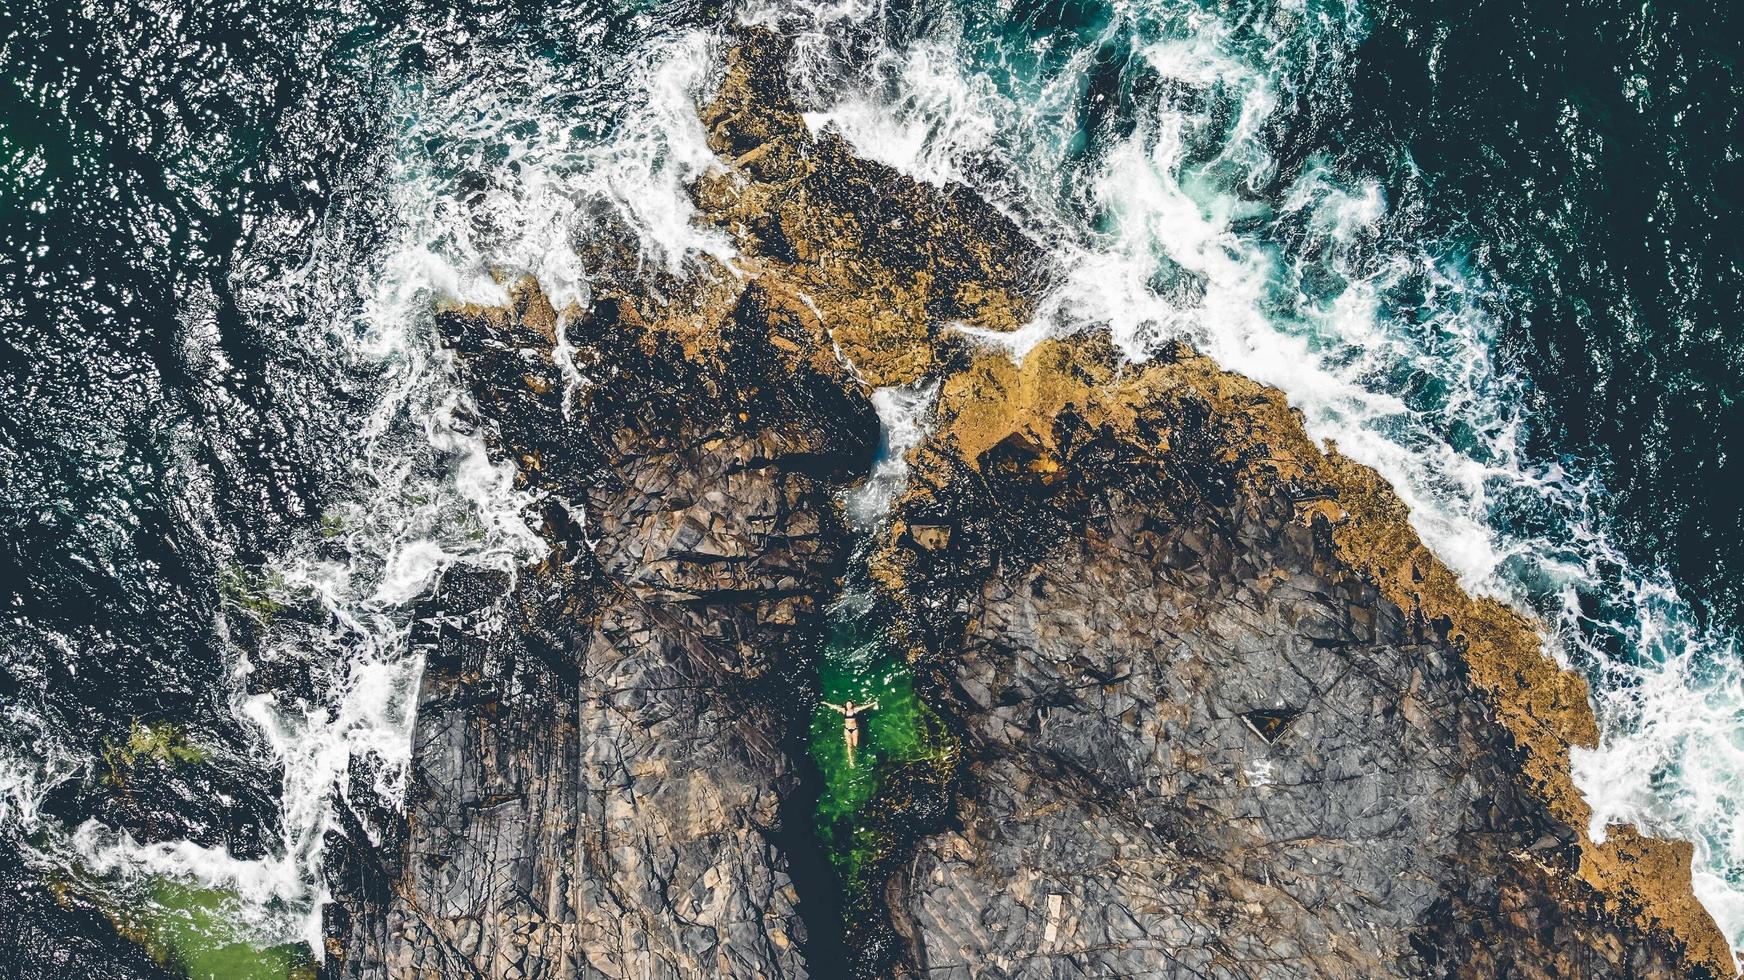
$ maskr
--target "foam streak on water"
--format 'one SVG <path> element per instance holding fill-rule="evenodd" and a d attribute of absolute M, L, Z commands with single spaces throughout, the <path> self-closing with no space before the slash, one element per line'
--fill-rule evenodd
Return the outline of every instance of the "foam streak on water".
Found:
<path fill-rule="evenodd" d="M 301 888 L 319 881 L 320 843 L 331 812 L 326 787 L 346 785 L 346 769 L 363 759 L 381 798 L 397 802 L 403 793 L 420 662 L 408 652 L 409 606 L 454 562 L 513 570 L 545 549 L 521 518 L 532 502 L 513 488 L 513 466 L 491 462 L 470 403 L 435 344 L 430 313 L 440 300 L 502 305 L 509 299 L 503 285 L 516 275 L 532 275 L 559 310 L 589 301 L 588 286 L 575 246 L 605 209 L 636 231 L 646 260 L 676 269 L 698 251 L 726 256 L 724 242 L 693 227 L 686 185 L 711 158 L 694 111 L 709 62 L 705 38 L 693 34 L 645 53 L 627 88 L 633 109 L 607 144 L 577 140 L 569 84 L 557 70 L 536 59 L 479 77 L 469 64 L 403 94 L 403 142 L 392 184 L 401 233 L 355 337 L 358 356 L 383 358 L 397 365 L 397 382 L 372 415 L 357 486 L 363 489 L 344 514 L 352 560 L 340 566 L 292 553 L 280 565 L 290 583 L 313 590 L 333 614 L 334 630 L 290 639 L 307 645 L 310 663 L 341 664 L 330 694 L 312 705 L 260 698 L 245 705 L 285 764 L 287 847 Z M 582 382 L 571 364 L 560 364 L 575 385 Z M 418 438 L 404 438 L 408 423 L 422 429 Z"/>
<path fill-rule="evenodd" d="M 532 275 L 559 310 L 589 302 L 588 278 L 576 245 L 604 230 L 630 229 L 644 262 L 679 272 L 696 255 L 731 256 L 725 238 L 695 226 L 686 186 L 713 160 L 694 109 L 710 79 L 711 39 L 696 32 L 644 44 L 591 84 L 581 66 L 557 63 L 533 44 L 487 65 L 461 59 L 402 83 L 387 110 L 396 142 L 386 174 L 386 242 L 365 265 L 345 265 L 346 245 L 359 230 L 345 220 L 331 221 L 307 266 L 239 286 L 254 310 L 305 310 L 303 343 L 338 373 L 368 379 L 354 394 L 362 403 L 333 501 L 320 521 L 260 570 L 256 604 L 291 612 L 269 617 L 256 647 L 237 646 L 235 711 L 257 732 L 261 756 L 282 771 L 282 848 L 256 861 L 186 841 L 142 842 L 93 820 L 69 831 L 31 826 L 44 790 L 88 762 L 59 759 L 49 743 L 35 760 L 0 758 L 0 817 L 40 829 L 50 842 L 37 859 L 78 868 L 139 891 L 162 875 L 237 895 L 249 934 L 265 944 L 299 939 L 320 952 L 323 837 L 354 792 L 368 791 L 360 806 L 403 801 L 422 664 L 408 643 L 415 605 L 447 569 L 458 564 L 514 571 L 546 547 L 523 519 L 536 501 L 515 488 L 513 465 L 491 459 L 483 422 L 435 333 L 435 311 L 442 302 L 504 304 L 513 279 Z M 248 676 L 263 663 L 305 680 L 245 695 Z M 585 383 L 561 346 L 556 355 L 572 386 Z M 562 502 L 583 519 L 580 503 Z"/>
<path fill-rule="evenodd" d="M 939 388 L 937 382 L 923 382 L 914 385 L 878 388 L 871 393 L 871 402 L 881 422 L 881 444 L 877 460 L 869 480 L 847 496 L 847 510 L 851 523 L 858 529 L 869 530 L 888 513 L 894 500 L 906 488 L 909 471 L 906 454 L 921 442 L 927 431 L 927 424 L 937 397 Z"/>
<path fill-rule="evenodd" d="M 944 16 L 945 28 L 848 58 L 853 18 L 880 18 L 883 12 L 830 7 L 757 8 L 756 18 L 799 30 L 800 86 L 815 103 L 808 124 L 836 128 L 861 151 L 924 180 L 966 179 L 1051 245 L 1066 276 L 1032 323 L 1013 336 L 984 338 L 1020 353 L 1045 336 L 1106 325 L 1131 357 L 1143 359 L 1172 337 L 1186 339 L 1229 368 L 1284 389 L 1314 435 L 1381 472 L 1410 507 L 1415 528 L 1474 593 L 1497 596 L 1544 618 L 1552 655 L 1592 676 L 1604 747 L 1575 753 L 1575 776 L 1595 808 L 1594 833 L 1619 820 L 1697 843 L 1697 891 L 1735 942 L 1744 940 L 1744 749 L 1737 734 L 1744 711 L 1744 681 L 1727 638 L 1703 634 L 1663 572 L 1630 566 L 1609 531 L 1602 487 L 1560 460 L 1529 458 L 1521 447 L 1528 383 L 1497 362 L 1499 292 L 1484 267 L 1451 243 L 1401 235 L 1410 201 L 1388 201 L 1378 181 L 1344 176 L 1315 160 L 1281 183 L 1266 132 L 1304 87 L 1343 83 L 1337 68 L 1364 36 L 1364 11 L 1355 4 L 1294 2 L 1241 17 L 1191 5 L 1112 6 L 1075 24 L 1015 32 L 995 16 Z M 1086 98 L 1086 77 L 1112 49 L 1132 86 Z M 1130 98 L 1128 130 L 1090 120 L 1102 99 Z M 1411 193 L 1419 176 L 1407 171 L 1394 184 Z"/>

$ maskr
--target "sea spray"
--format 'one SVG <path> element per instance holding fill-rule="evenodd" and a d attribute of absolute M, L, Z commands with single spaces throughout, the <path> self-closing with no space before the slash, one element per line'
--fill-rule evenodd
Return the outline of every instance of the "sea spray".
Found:
<path fill-rule="evenodd" d="M 881 423 L 881 444 L 873 471 L 864 484 L 847 495 L 846 508 L 851 524 L 861 530 L 870 530 L 887 515 L 894 500 L 906 486 L 909 469 L 906 456 L 926 434 L 926 425 L 938 393 L 937 382 L 922 382 L 915 385 L 877 388 L 871 393 L 871 401 Z"/>
<path fill-rule="evenodd" d="M 1744 938 L 1744 753 L 1736 745 L 1744 685 L 1730 638 L 1704 629 L 1663 573 L 1631 564 L 1611 531 L 1604 487 L 1578 460 L 1529 454 L 1531 383 L 1511 368 L 1496 347 L 1510 296 L 1471 243 L 1421 234 L 1424 177 L 1413 169 L 1365 178 L 1313 155 L 1283 172 L 1273 145 L 1297 105 L 1314 96 L 1336 103 L 1367 21 L 1357 4 L 1288 3 L 1265 15 L 1186 5 L 1079 9 L 1072 23 L 1005 22 L 997 12 L 936 12 L 944 28 L 908 36 L 890 19 L 869 53 L 842 6 L 757 7 L 757 17 L 798 33 L 796 76 L 814 129 L 833 127 L 863 152 L 925 180 L 964 179 L 1051 246 L 1064 277 L 1030 324 L 1011 335 L 969 332 L 1019 355 L 1044 337 L 1102 326 L 1137 360 L 1179 337 L 1228 367 L 1285 390 L 1312 434 L 1382 473 L 1410 508 L 1413 525 L 1474 594 L 1496 596 L 1540 616 L 1551 653 L 1591 677 L 1604 746 L 1574 753 L 1575 776 L 1595 807 L 1594 835 L 1615 820 L 1696 842 L 1698 892 L 1734 943 Z M 1085 79 L 1112 63 L 1119 79 L 1096 90 Z"/>
<path fill-rule="evenodd" d="M 295 882 L 319 895 L 320 843 L 330 818 L 329 786 L 345 791 L 348 771 L 361 762 L 383 800 L 402 799 L 420 663 L 409 651 L 410 605 L 454 562 L 513 570 L 545 550 L 523 519 L 534 501 L 513 489 L 513 467 L 490 459 L 469 397 L 458 388 L 446 355 L 438 351 L 431 317 L 439 301 L 506 305 L 506 285 L 517 275 L 531 276 L 560 311 L 588 301 L 588 285 L 575 248 L 602 199 L 638 234 L 645 259 L 677 271 L 694 254 L 730 255 L 721 238 L 692 226 L 687 186 L 710 156 L 694 111 L 709 62 L 706 36 L 693 34 L 645 50 L 630 80 L 626 115 L 610 127 L 618 137 L 599 144 L 576 140 L 562 73 L 533 59 L 514 72 L 477 76 L 461 63 L 452 76 L 425 80 L 402 95 L 400 157 L 391 181 L 401 232 L 358 333 L 364 354 L 395 360 L 394 386 L 371 415 L 358 485 L 369 493 L 351 501 L 343 520 L 348 556 L 343 566 L 299 552 L 280 561 L 289 578 L 318 594 L 338 630 L 288 639 L 304 645 L 307 663 L 345 665 L 315 704 L 258 697 L 245 706 L 286 766 L 286 847 L 296 860 Z M 304 938 L 318 939 L 318 906 Z M 405 436 L 407 423 L 421 429 L 422 440 Z"/>
<path fill-rule="evenodd" d="M 344 220 L 330 221 L 307 264 L 238 287 L 255 311 L 299 311 L 306 345 L 360 383 L 350 396 L 362 404 L 322 519 L 265 563 L 257 596 L 233 610 L 254 624 L 236 638 L 234 710 L 253 732 L 264 761 L 280 770 L 280 847 L 262 858 L 236 858 L 225 849 L 178 840 L 144 843 L 94 820 L 66 833 L 47 827 L 36 860 L 105 879 L 114 902 L 150 902 L 169 880 L 227 897 L 207 912 L 231 918 L 240 935 L 262 946 L 294 941 L 322 950 L 323 840 L 355 785 L 367 787 L 374 802 L 398 803 L 404 794 L 421 664 L 408 643 L 413 605 L 456 563 L 513 571 L 545 550 L 524 517 L 535 501 L 514 487 L 513 465 L 492 459 L 477 410 L 437 340 L 434 318 L 441 303 L 505 304 L 515 277 L 533 277 L 560 311 L 588 303 L 589 288 L 577 245 L 605 230 L 632 229 L 645 262 L 680 274 L 696 254 L 731 257 L 725 237 L 694 224 L 687 186 L 713 160 L 695 112 L 711 64 L 712 39 L 701 32 L 680 33 L 642 43 L 603 80 L 578 92 L 575 66 L 556 64 L 536 48 L 516 52 L 485 73 L 464 59 L 408 80 L 391 97 L 386 115 L 396 140 L 383 177 L 386 199 L 354 217 L 386 229 L 387 239 L 351 268 L 331 258 L 355 253 L 359 230 Z M 7 807 L 33 819 L 51 749 L 33 767 L 6 765 Z M 294 684 L 254 684 L 262 665 Z M 353 277 L 339 284 L 312 279 L 311 270 Z M 572 386 L 586 380 L 559 362 Z"/>

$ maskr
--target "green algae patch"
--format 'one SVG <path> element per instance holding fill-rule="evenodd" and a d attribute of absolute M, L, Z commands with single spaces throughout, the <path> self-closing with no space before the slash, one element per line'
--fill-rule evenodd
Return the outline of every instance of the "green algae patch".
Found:
<path fill-rule="evenodd" d="M 256 573 L 240 567 L 227 568 L 220 576 L 218 584 L 221 598 L 227 605 L 240 609 L 256 619 L 262 626 L 266 626 L 289 608 L 283 598 L 289 587 L 280 573 Z"/>
<path fill-rule="evenodd" d="M 147 725 L 134 720 L 131 725 L 128 739 L 123 746 L 112 746 L 111 751 L 116 760 L 130 765 L 149 760 L 164 763 L 178 763 L 195 764 L 203 762 L 210 756 L 207 750 L 189 740 L 184 732 L 176 725 L 166 722 L 158 722 Z"/>
<path fill-rule="evenodd" d="M 305 946 L 295 943 L 264 946 L 252 941 L 233 916 L 238 900 L 226 891 L 194 887 L 167 879 L 156 882 L 147 898 L 128 911 L 117 914 L 119 931 L 142 946 L 159 963 L 194 980 L 315 980 L 315 964 Z"/>
<path fill-rule="evenodd" d="M 102 756 L 108 770 L 102 777 L 109 785 L 124 786 L 129 784 L 136 770 L 145 765 L 196 765 L 206 762 L 211 756 L 207 749 L 191 741 L 180 727 L 168 722 L 142 723 L 136 719 L 131 724 L 127 739 L 120 743 L 106 739 Z"/>
<path fill-rule="evenodd" d="M 906 660 L 895 654 L 862 608 L 849 600 L 832 612 L 830 637 L 820 661 L 820 702 L 876 704 L 876 708 L 863 715 L 861 743 L 850 761 L 842 714 L 820 703 L 811 721 L 811 753 L 824 782 L 817 806 L 817 827 L 851 890 L 861 884 L 862 872 L 878 862 L 895 843 L 888 825 L 902 814 L 868 812 L 893 803 L 891 790 L 907 782 L 908 772 L 918 768 L 931 771 L 948 765 L 956 744 L 940 718 L 915 692 L 912 673 Z"/>

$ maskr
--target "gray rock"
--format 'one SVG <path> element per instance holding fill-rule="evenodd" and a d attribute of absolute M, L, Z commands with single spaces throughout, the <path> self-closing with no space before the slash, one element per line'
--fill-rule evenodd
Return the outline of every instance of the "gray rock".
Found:
<path fill-rule="evenodd" d="M 921 842 L 896 919 L 909 924 L 913 964 L 928 978 L 1677 975 L 1663 950 L 1580 912 L 1526 849 L 1542 840 L 1552 849 L 1573 838 L 1516 785 L 1510 744 L 1465 679 L 1451 644 L 1352 576 L 1338 575 L 1326 535 L 1300 523 L 1282 491 L 1253 506 L 1129 495 L 1115 486 L 1089 489 L 1072 523 L 1041 553 L 992 552 L 984 579 L 969 588 L 961 642 L 941 657 L 941 695 L 967 734 L 965 786 L 959 827 Z M 1024 503 L 960 486 L 939 494 L 963 510 L 1025 522 Z M 951 587 L 962 565 L 940 561 L 906 587 L 920 596 Z"/>
<path fill-rule="evenodd" d="M 838 378 L 809 376 L 783 396 L 842 400 L 843 439 L 791 424 L 791 413 L 744 420 L 761 390 L 748 363 L 716 364 L 667 347 L 651 356 L 604 311 L 576 326 L 581 354 L 621 369 L 595 373 L 622 380 L 586 392 L 587 433 L 561 416 L 557 385 L 523 384 L 526 361 L 490 353 L 536 343 L 524 309 L 519 322 L 486 316 L 453 317 L 449 323 L 506 456 L 539 459 L 521 470 L 533 486 L 569 503 L 545 513 L 551 555 L 514 576 L 453 572 L 424 612 L 426 668 L 420 696 L 407 813 L 385 847 L 372 849 L 354 832 L 339 843 L 353 853 L 335 922 L 338 975 L 363 978 L 587 978 L 805 977 L 805 934 L 786 854 L 773 843 L 784 833 L 781 800 L 794 786 L 788 742 L 796 719 L 805 719 L 824 603 L 838 590 L 845 541 L 835 496 L 846 476 L 868 466 L 877 426 L 868 404 L 848 401 Z M 767 354 L 743 336 L 736 347 L 742 359 Z M 840 467 L 818 466 L 818 453 L 834 453 Z"/>

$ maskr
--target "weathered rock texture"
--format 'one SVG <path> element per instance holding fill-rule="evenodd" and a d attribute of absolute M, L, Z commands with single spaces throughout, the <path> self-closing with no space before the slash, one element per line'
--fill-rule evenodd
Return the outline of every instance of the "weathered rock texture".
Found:
<path fill-rule="evenodd" d="M 344 976 L 798 976 L 806 972 L 781 835 L 808 844 L 802 860 L 821 861 L 807 826 L 795 829 L 779 813 L 812 704 L 821 604 L 836 594 L 848 541 L 834 494 L 869 471 L 878 433 L 865 382 L 910 381 L 931 366 L 931 341 L 949 320 L 1014 326 L 1028 309 L 1019 286 L 1040 264 L 1012 223 L 972 196 L 943 193 L 851 156 L 839 136 L 811 137 L 775 75 L 784 49 L 772 36 L 756 33 L 732 53 L 719 98 L 702 113 L 727 164 L 696 188 L 702 217 L 732 232 L 747 252 L 732 270 L 704 261 L 685 279 L 644 268 L 622 228 L 588 243 L 593 308 L 554 311 L 531 284 L 518 286 L 512 309 L 453 309 L 445 326 L 495 443 L 529 486 L 551 495 L 545 526 L 554 554 L 512 580 L 455 574 L 425 611 L 430 631 L 407 819 L 338 834 L 340 901 L 331 932 Z M 563 348 L 579 377 L 557 366 Z"/>
<path fill-rule="evenodd" d="M 1594 737 L 1583 685 L 1545 658 L 1528 623 L 1491 602 L 1473 602 L 1416 540 L 1395 497 L 1367 470 L 1312 445 L 1279 395 L 1181 349 L 1146 366 L 1122 365 L 1102 340 L 1045 343 L 1020 363 L 986 354 L 944 384 L 936 433 L 915 452 L 915 483 L 899 506 L 879 574 L 908 621 L 908 639 L 967 736 L 961 828 L 923 843 L 893 910 L 912 938 L 914 965 L 927 976 L 1665 976 L 1732 972 L 1725 943 L 1689 892 L 1689 845 L 1641 839 L 1625 829 L 1601 847 L 1585 837 L 1587 810 L 1567 778 L 1567 746 Z"/>
<path fill-rule="evenodd" d="M 783 45 L 754 30 L 729 55 L 719 97 L 701 111 L 724 165 L 695 188 L 700 215 L 733 235 L 740 257 L 677 277 L 643 271 L 621 234 L 590 243 L 591 304 L 559 313 L 525 284 L 508 310 L 449 310 L 442 322 L 495 445 L 540 495 L 550 555 L 516 575 L 453 574 L 425 610 L 423 682 L 408 815 L 339 833 L 330 971 L 348 977 L 747 977 L 924 975 L 929 977 L 1670 975 L 1732 972 L 1725 943 L 1689 892 L 1689 847 L 1615 831 L 1604 846 L 1586 837 L 1587 808 L 1568 778 L 1567 748 L 1596 738 L 1584 686 L 1543 655 L 1531 622 L 1490 601 L 1473 601 L 1415 538 L 1401 504 L 1374 474 L 1311 442 L 1280 396 L 1182 349 L 1130 366 L 1097 336 L 1045 343 L 1021 361 L 963 346 L 949 324 L 1012 327 L 1028 318 L 1047 271 L 1014 225 L 965 191 L 930 188 L 853 157 L 839 136 L 808 133 L 782 78 Z M 877 431 L 866 388 L 942 378 L 935 432 L 911 455 L 914 479 L 878 540 L 870 569 L 882 615 L 962 741 L 956 768 L 907 788 L 893 779 L 867 813 L 892 844 L 877 863 L 889 879 L 848 906 L 885 921 L 850 931 L 852 965 L 809 949 L 795 877 L 821 859 L 793 808 L 824 606 L 837 592 L 849 547 L 837 499 L 869 470 Z"/>
<path fill-rule="evenodd" d="M 843 560 L 834 492 L 868 465 L 877 430 L 871 410 L 831 355 L 809 363 L 786 355 L 818 340 L 762 306 L 762 292 L 743 292 L 712 339 L 712 357 L 688 358 L 675 337 L 640 322 L 629 305 L 607 297 L 568 326 L 586 381 L 573 393 L 573 421 L 563 416 L 564 379 L 551 358 L 558 319 L 535 291 L 523 291 L 512 313 L 454 312 L 445 317 L 452 341 L 478 383 L 480 409 L 529 487 L 547 494 L 548 557 L 517 575 L 453 574 L 425 611 L 427 667 L 420 700 L 406 836 L 377 869 L 359 848 L 338 973 L 360 977 L 795 977 L 807 975 L 787 856 L 776 850 L 782 795 L 792 790 L 787 707 L 804 699 L 825 600 L 834 594 Z"/>
<path fill-rule="evenodd" d="M 886 166 L 857 158 L 838 132 L 811 135 L 785 85 L 786 45 L 766 32 L 749 31 L 730 54 L 725 77 L 715 100 L 701 110 L 711 146 L 728 166 L 702 180 L 696 193 L 704 218 L 730 231 L 743 254 L 742 269 L 780 280 L 814 308 L 864 380 L 875 387 L 915 381 L 932 368 L 939 335 L 955 324 L 1012 330 L 1027 320 L 1046 269 L 1040 252 L 1011 221 L 963 188 L 940 189 L 918 183 Z"/>

